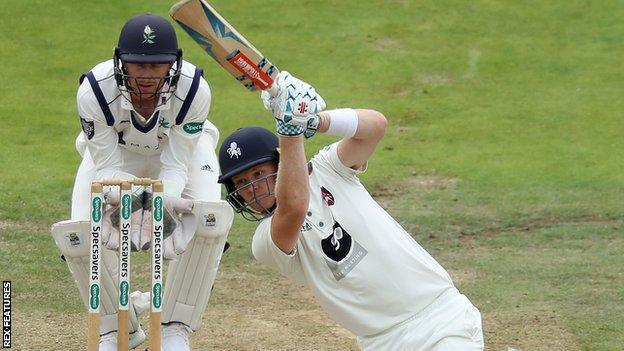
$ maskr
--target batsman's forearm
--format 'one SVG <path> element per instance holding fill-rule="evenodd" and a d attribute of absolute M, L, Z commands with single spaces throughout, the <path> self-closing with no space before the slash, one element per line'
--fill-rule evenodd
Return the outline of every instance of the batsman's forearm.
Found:
<path fill-rule="evenodd" d="M 276 197 L 279 210 L 285 212 L 291 212 L 306 211 L 309 200 L 309 184 L 304 146 L 302 136 L 290 137 L 282 137 L 279 138 L 280 148 L 280 157 L 276 189 Z"/>

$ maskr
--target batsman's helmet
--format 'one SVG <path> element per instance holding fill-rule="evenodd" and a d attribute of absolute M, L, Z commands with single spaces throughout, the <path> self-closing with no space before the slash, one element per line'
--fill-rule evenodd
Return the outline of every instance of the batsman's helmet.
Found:
<path fill-rule="evenodd" d="M 239 194 L 232 181 L 232 177 L 257 165 L 269 161 L 279 162 L 279 142 L 277 136 L 270 131 L 260 127 L 245 127 L 237 130 L 228 136 L 223 142 L 219 151 L 219 162 L 222 175 L 218 178 L 218 182 L 225 185 L 227 192 L 226 200 L 232 205 L 237 213 L 241 213 L 246 219 L 254 220 L 258 220 L 271 214 L 271 212 L 267 213 L 259 213 L 251 208 L 242 198 Z"/>
<path fill-rule="evenodd" d="M 127 79 L 131 79 L 132 77 L 127 76 L 122 63 L 175 63 L 175 71 L 170 75 L 165 78 L 170 87 L 175 87 L 180 75 L 182 63 L 182 51 L 178 46 L 177 37 L 174 29 L 170 22 L 164 18 L 159 16 L 147 13 L 133 17 L 125 23 L 120 33 L 118 44 L 114 51 L 114 55 L 115 77 L 119 86 L 124 86 Z"/>

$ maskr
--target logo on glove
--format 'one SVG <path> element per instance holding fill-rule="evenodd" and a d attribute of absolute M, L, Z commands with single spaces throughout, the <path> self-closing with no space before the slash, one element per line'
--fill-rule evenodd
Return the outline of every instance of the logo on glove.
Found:
<path fill-rule="evenodd" d="M 300 113 L 302 114 L 307 113 L 308 109 L 308 105 L 305 101 L 301 101 L 299 104 L 298 108 Z"/>

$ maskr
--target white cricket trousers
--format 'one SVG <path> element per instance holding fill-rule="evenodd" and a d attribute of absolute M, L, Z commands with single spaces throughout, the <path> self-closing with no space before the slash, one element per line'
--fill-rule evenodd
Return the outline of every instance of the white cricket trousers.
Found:
<path fill-rule="evenodd" d="M 360 348 L 365 351 L 471 351 L 484 350 L 484 344 L 481 319 L 481 315 L 477 308 L 469 301 L 467 297 L 459 293 L 458 289 L 454 288 L 445 292 L 432 303 L 417 314 L 381 333 L 370 336 L 357 337 L 357 341 Z"/>

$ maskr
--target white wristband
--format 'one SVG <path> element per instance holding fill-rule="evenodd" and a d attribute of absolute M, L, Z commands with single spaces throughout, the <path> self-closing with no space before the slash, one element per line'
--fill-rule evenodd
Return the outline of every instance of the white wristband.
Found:
<path fill-rule="evenodd" d="M 325 111 L 329 117 L 329 125 L 326 133 L 329 134 L 346 138 L 350 138 L 354 136 L 357 130 L 358 124 L 358 118 L 357 114 L 355 110 L 350 108 L 344 108 L 340 109 Z"/>

